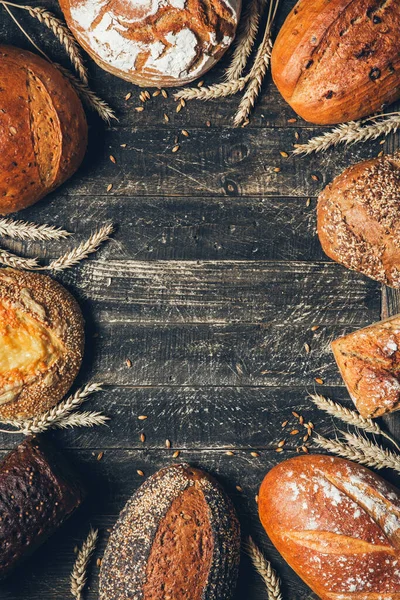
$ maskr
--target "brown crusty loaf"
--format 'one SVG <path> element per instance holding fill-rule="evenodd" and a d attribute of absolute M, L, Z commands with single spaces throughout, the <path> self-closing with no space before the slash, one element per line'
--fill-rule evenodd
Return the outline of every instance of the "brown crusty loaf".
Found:
<path fill-rule="evenodd" d="M 400 409 L 400 314 L 339 338 L 332 342 L 332 349 L 340 371 L 352 399 L 361 415 L 366 418 L 373 418 L 378 417 L 386 413 Z"/>
<path fill-rule="evenodd" d="M 49 443 L 37 438 L 28 438 L 7 456 L 0 465 L 0 578 L 4 577 L 20 562 L 40 546 L 73 512 L 81 503 L 84 497 L 83 489 L 79 480 L 56 449 Z"/>
<path fill-rule="evenodd" d="M 400 3 L 396 0 L 300 0 L 287 18 L 275 42 L 272 54 L 272 76 L 283 97 L 300 116 L 308 121 L 321 124 L 332 124 L 360 118 L 381 110 L 383 106 L 391 103 L 400 97 L 400 55 L 398 51 L 398 32 L 400 28 Z"/>
<path fill-rule="evenodd" d="M 69 82 L 52 64 L 30 52 L 9 46 L 0 45 L 0 145 L 2 152 L 2 159 L 0 165 L 0 214 L 7 214 L 24 208 L 33 204 L 60 185 L 76 171 L 82 160 L 87 146 L 87 126 L 84 112 L 80 100 Z"/>
<path fill-rule="evenodd" d="M 142 86 L 175 86 L 182 85 L 204 74 L 218 61 L 233 40 L 240 13 L 241 0 L 152 0 L 124 2 L 120 0 L 94 2 L 90 0 L 59 0 L 69 27 L 81 45 L 102 68 L 117 76 Z"/>
<path fill-rule="evenodd" d="M 346 460 L 327 456 L 311 455 L 290 459 L 273 468 L 264 479 L 259 492 L 259 513 L 261 521 L 271 541 L 289 564 L 321 600 L 400 600 L 400 492 L 368 469 Z"/>
<path fill-rule="evenodd" d="M 65 288 L 49 277 L 35 273 L 7 269 L 0 269 L 0 418 L 13 419 L 37 416 L 58 403 L 70 388 L 79 370 L 83 356 L 84 338 L 84 323 L 78 304 Z"/>
<path fill-rule="evenodd" d="M 233 506 L 219 485 L 207 474 L 186 464 L 180 464 L 164 468 L 148 479 L 137 491 L 122 511 L 110 537 L 102 562 L 100 576 L 100 600 L 167 600 L 227 600 L 231 598 L 236 581 L 240 549 L 240 536 L 239 525 Z"/>
<path fill-rule="evenodd" d="M 365 161 L 348 168 L 323 190 L 318 200 L 317 213 L 317 230 L 323 250 L 329 257 L 349 268 L 360 272 L 391 287 L 400 288 L 400 152 L 393 155 Z"/>

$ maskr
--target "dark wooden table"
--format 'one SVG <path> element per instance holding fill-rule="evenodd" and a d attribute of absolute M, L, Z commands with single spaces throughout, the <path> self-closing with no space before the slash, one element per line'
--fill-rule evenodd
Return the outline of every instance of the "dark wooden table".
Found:
<path fill-rule="evenodd" d="M 83 240 L 95 226 L 110 220 L 118 227 L 113 239 L 93 258 L 58 278 L 79 298 L 87 323 L 87 353 L 78 384 L 94 380 L 104 382 L 107 387 L 86 406 L 103 411 L 112 418 L 108 427 L 51 433 L 87 479 L 90 495 L 84 507 L 42 549 L 0 588 L 0 600 L 67 600 L 75 546 L 83 541 L 91 524 L 101 529 L 101 540 L 96 557 L 101 557 L 109 530 L 125 502 L 143 481 L 136 469 L 148 475 L 173 462 L 172 452 L 179 450 L 181 459 L 209 470 L 223 483 L 238 508 L 244 535 L 251 533 L 281 574 L 285 600 L 315 598 L 273 549 L 259 524 L 255 496 L 265 473 L 279 461 L 295 455 L 300 438 L 282 434 L 281 423 L 286 420 L 295 425 L 292 410 L 313 421 L 319 432 L 329 436 L 339 424 L 313 408 L 307 394 L 316 390 L 351 406 L 328 345 L 338 335 L 366 325 L 398 309 L 396 295 L 377 284 L 326 259 L 315 233 L 315 200 L 321 189 L 349 164 L 398 147 L 397 139 L 338 149 L 306 158 L 281 156 L 280 151 L 290 153 L 298 131 L 300 142 L 323 130 L 299 120 L 281 98 L 268 77 L 249 127 L 234 130 L 231 119 L 238 104 L 238 97 L 207 103 L 190 103 L 178 115 L 171 92 L 167 100 L 160 96 L 146 103 L 144 112 L 137 113 L 139 89 L 100 70 L 90 61 L 91 86 L 116 109 L 120 120 L 107 127 L 90 115 L 90 145 L 84 165 L 72 180 L 36 206 L 19 214 L 18 218 L 65 227 Z M 262 584 L 244 556 L 236 599 L 261 600 L 267 597 Z M 2 246 L 27 256 L 55 257 L 72 242 L 47 245 L 0 240 Z M 17 15 L 39 43 L 57 61 L 64 57 L 52 34 L 20 11 Z M 3 10 L 0 17 L 1 41 L 29 48 L 25 39 Z M 18 443 L 20 437 L 1 434 L 1 455 Z M 97 598 L 97 566 L 92 567 L 89 600 Z M 204 79 L 208 84 L 221 77 L 226 60 Z M 384 419 L 392 434 L 398 432 L 398 418 Z M 280 11 L 280 23 L 295 2 L 285 0 Z M 278 442 L 288 439 L 282 455 L 275 451 Z M 171 153 L 177 134 L 181 143 L 179 152 Z M 182 129 L 189 131 L 189 139 L 180 134 Z M 56 3 L 45 4 L 58 12 Z"/>

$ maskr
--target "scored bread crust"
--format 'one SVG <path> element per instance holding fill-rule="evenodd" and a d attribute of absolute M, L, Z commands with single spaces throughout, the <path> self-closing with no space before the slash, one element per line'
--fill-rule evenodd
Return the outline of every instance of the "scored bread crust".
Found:
<path fill-rule="evenodd" d="M 69 82 L 54 65 L 33 53 L 10 46 L 0 45 L 0 145 L 2 149 L 2 159 L 0 167 L 0 214 L 6 214 L 20 210 L 33 204 L 67 180 L 79 167 L 85 154 L 87 143 L 87 126 L 85 114 L 79 98 Z"/>
<path fill-rule="evenodd" d="M 350 269 L 356 270 L 373 279 L 392 287 L 400 288 L 400 152 L 361 162 L 348 168 L 323 190 L 318 199 L 317 212 L 317 231 L 323 250 L 329 257 Z"/>
<path fill-rule="evenodd" d="M 66 289 L 48 276 L 6 268 L 0 270 L 0 307 L 4 312 L 4 320 L 10 314 L 10 325 L 15 325 L 15 310 L 20 315 L 27 315 L 30 323 L 39 336 L 47 335 L 50 339 L 53 335 L 58 348 L 52 348 L 48 363 L 28 373 L 29 365 L 23 368 L 23 372 L 0 372 L 0 418 L 5 419 L 27 418 L 38 416 L 58 403 L 70 388 L 80 368 L 83 356 L 84 344 L 84 322 L 78 303 Z M 7 323 L 1 322 L 0 333 L 2 327 L 7 329 Z M 18 334 L 11 326 L 11 336 Z"/>
<path fill-rule="evenodd" d="M 60 0 L 60 5 L 70 29 L 80 44 L 99 66 L 110 73 L 141 86 L 171 87 L 185 84 L 201 76 L 219 60 L 233 41 L 241 9 L 241 0 L 150 0 L 125 3 L 121 0 L 100 0 L 97 4 L 87 0 Z"/>
<path fill-rule="evenodd" d="M 339 458 L 319 455 L 295 457 L 276 466 L 267 474 L 260 488 L 258 505 L 260 519 L 271 541 L 289 564 L 321 600 L 400 600 L 400 594 L 400 491 L 371 471 L 357 464 Z"/>
<path fill-rule="evenodd" d="M 384 3 L 361 0 L 300 0 L 289 15 L 279 33 L 272 52 L 271 65 L 273 79 L 283 97 L 300 116 L 308 121 L 319 124 L 331 124 L 353 120 L 372 114 L 400 97 L 400 56 L 398 52 L 398 31 L 400 27 L 400 6 L 398 0 L 388 0 Z"/>
<path fill-rule="evenodd" d="M 162 469 L 146 480 L 124 507 L 110 536 L 101 565 L 100 578 L 100 600 L 155 600 L 168 595 L 175 600 L 229 600 L 235 587 L 240 555 L 240 529 L 234 508 L 222 489 L 210 475 L 186 464 L 177 464 Z M 158 562 L 161 569 L 155 568 Z"/>

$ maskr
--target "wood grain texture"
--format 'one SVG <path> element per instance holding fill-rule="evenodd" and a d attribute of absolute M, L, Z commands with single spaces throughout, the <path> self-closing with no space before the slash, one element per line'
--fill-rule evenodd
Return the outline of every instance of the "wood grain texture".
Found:
<path fill-rule="evenodd" d="M 86 538 L 90 522 L 101 529 L 101 541 L 96 557 L 100 557 L 119 510 L 142 481 L 137 468 L 147 475 L 172 462 L 173 451 L 180 450 L 179 458 L 209 470 L 224 484 L 237 506 L 243 530 L 251 533 L 273 562 L 284 583 L 283 590 L 286 600 L 316 599 L 273 549 L 259 525 L 254 497 L 266 471 L 283 458 L 274 451 L 278 441 L 288 438 L 283 457 L 295 455 L 299 437 L 282 433 L 282 421 L 295 428 L 294 410 L 313 421 L 321 434 L 333 435 L 339 423 L 315 409 L 306 396 L 316 390 L 352 407 L 329 348 L 331 338 L 380 319 L 382 291 L 379 285 L 326 259 L 315 233 L 315 202 L 321 188 L 349 164 L 377 155 L 382 148 L 379 141 L 307 158 L 281 156 L 280 151 L 289 153 L 294 143 L 326 130 L 310 126 L 294 116 L 268 78 L 249 127 L 232 130 L 232 119 L 239 97 L 206 103 L 191 102 L 178 114 L 172 95 L 150 99 L 142 113 L 136 112 L 139 89 L 105 73 L 88 61 L 92 87 L 116 109 L 120 121 L 108 129 L 90 114 L 90 147 L 83 166 L 73 179 L 35 206 L 17 217 L 63 227 L 77 234 L 64 242 L 45 244 L 0 240 L 1 246 L 24 255 L 51 259 L 85 238 L 98 225 L 111 220 L 118 228 L 112 240 L 94 257 L 58 278 L 79 299 L 86 320 L 87 342 L 85 362 L 77 384 L 93 379 L 106 382 L 105 391 L 88 400 L 87 409 L 102 410 L 112 418 L 108 426 L 91 430 L 56 431 L 49 435 L 63 448 L 87 480 L 92 493 L 83 509 L 10 579 L 0 586 L 0 600 L 69 600 L 69 575 L 75 556 L 72 549 Z M 236 600 L 264 600 L 266 593 L 263 584 L 244 557 Z M 51 57 L 66 64 L 62 49 L 45 28 L 19 10 L 20 20 Z M 0 41 L 30 47 L 3 11 L 0 15 Z M 383 309 L 400 311 L 400 306 L 391 291 L 384 291 Z M 2 453 L 14 446 L 21 437 L 1 433 L 0 438 Z M 88 600 L 97 599 L 97 567 L 92 568 Z M 204 79 L 209 84 L 221 78 L 229 57 Z M 400 434 L 397 415 L 383 419 L 392 434 Z M 281 2 L 279 24 L 294 5 L 294 0 Z M 391 152 L 399 145 L 396 135 L 382 147 Z M 59 15 L 57 0 L 43 2 Z M 170 151 L 178 135 L 181 148 L 175 155 Z M 171 440 L 171 450 L 165 448 L 165 439 Z M 181 135 L 181 129 L 189 131 L 189 139 Z M 315 377 L 325 380 L 322 386 L 315 383 Z"/>

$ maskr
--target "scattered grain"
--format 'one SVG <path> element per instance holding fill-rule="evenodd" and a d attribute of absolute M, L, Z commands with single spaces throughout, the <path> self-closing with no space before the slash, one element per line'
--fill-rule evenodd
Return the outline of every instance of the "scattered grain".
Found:
<path fill-rule="evenodd" d="M 256 503 L 258 503 L 259 499 L 259 497 L 260 496 L 256 495 L 255 498 Z"/>
<path fill-rule="evenodd" d="M 299 140 L 300 136 L 300 135 L 296 130 L 294 134 L 296 140 Z"/>
<path fill-rule="evenodd" d="M 164 114 L 164 119 L 166 123 L 167 121 L 167 124 L 170 120 L 169 116 L 165 113 Z"/>
<path fill-rule="evenodd" d="M 308 343 L 304 343 L 304 347 L 307 354 L 310 352 L 310 347 Z"/>
<path fill-rule="evenodd" d="M 384 151 L 383 150 L 379 152 L 377 156 L 379 158 L 383 156 L 384 155 Z"/>
<path fill-rule="evenodd" d="M 144 472 L 142 470 L 138 469 L 137 470 L 137 474 L 140 476 L 144 476 Z"/>
<path fill-rule="evenodd" d="M 157 97 L 161 94 L 161 90 L 158 89 L 154 91 L 152 95 L 153 97 Z"/>
<path fill-rule="evenodd" d="M 278 448 L 280 448 L 284 446 L 286 442 L 286 440 L 281 440 L 277 445 Z"/>
<path fill-rule="evenodd" d="M 132 367 L 132 363 L 130 359 L 128 357 L 125 362 L 127 367 L 130 368 Z"/>
<path fill-rule="evenodd" d="M 145 90 L 144 93 L 144 97 L 148 100 L 150 100 L 151 99 L 151 95 L 150 95 L 149 91 Z"/>
<path fill-rule="evenodd" d="M 127 101 L 132 97 L 132 93 L 130 92 L 126 94 L 125 99 Z"/>
<path fill-rule="evenodd" d="M 120 147 L 125 148 L 127 147 L 127 145 L 125 142 L 124 144 L 120 144 Z"/>
<path fill-rule="evenodd" d="M 171 448 L 171 441 L 168 439 L 165 440 L 165 445 L 167 449 Z"/>
<path fill-rule="evenodd" d="M 289 434 L 293 436 L 298 434 L 299 432 L 299 430 L 298 429 L 294 429 L 290 432 L 291 433 Z"/>
<path fill-rule="evenodd" d="M 182 110 L 183 106 L 181 103 L 179 103 L 176 108 L 176 113 L 178 113 Z"/>
<path fill-rule="evenodd" d="M 315 325 L 311 327 L 311 331 L 315 332 L 316 331 L 321 327 L 319 325 Z"/>
<path fill-rule="evenodd" d="M 274 450 L 278 453 L 279 453 L 283 452 L 283 448 L 281 447 L 279 447 Z"/>
<path fill-rule="evenodd" d="M 102 451 L 98 453 L 97 457 L 97 461 L 101 461 L 104 455 L 104 452 Z"/>
<path fill-rule="evenodd" d="M 10 125 L 9 130 L 12 135 L 16 135 L 17 133 L 17 131 L 15 127 L 11 126 Z"/>
<path fill-rule="evenodd" d="M 296 123 L 297 121 L 297 119 L 295 118 L 291 118 L 286 121 L 289 123 Z"/>
<path fill-rule="evenodd" d="M 300 425 L 303 425 L 304 423 L 304 418 L 305 417 L 301 416 L 300 415 L 299 420 Z"/>
<path fill-rule="evenodd" d="M 316 378 L 315 379 L 316 383 L 320 384 L 321 386 L 324 382 L 324 380 L 318 377 Z"/>
<path fill-rule="evenodd" d="M 234 454 L 234 452 L 229 450 L 224 453 L 229 456 L 233 456 Z"/>
<path fill-rule="evenodd" d="M 309 438 L 309 434 L 307 433 L 303 438 L 303 440 L 302 440 L 304 443 L 307 442 Z"/>
<path fill-rule="evenodd" d="M 177 143 L 172 149 L 172 153 L 175 153 L 179 151 L 180 147 L 179 143 L 178 145 Z"/>
<path fill-rule="evenodd" d="M 96 566 L 99 568 L 100 568 L 102 563 L 102 559 L 101 558 L 97 558 L 96 562 Z"/>
<path fill-rule="evenodd" d="M 189 136 L 190 138 L 189 132 L 186 130 L 182 130 L 181 132 L 183 136 L 188 138 Z"/>
<path fill-rule="evenodd" d="M 280 167 L 274 167 L 273 170 L 273 172 L 278 173 L 282 170 L 281 169 Z"/>
<path fill-rule="evenodd" d="M 307 448 L 304 444 L 301 448 L 304 453 L 308 454 L 309 452 L 308 448 Z"/>
<path fill-rule="evenodd" d="M 287 420 L 285 421 L 281 424 L 281 427 L 284 428 L 287 426 L 288 422 Z"/>
<path fill-rule="evenodd" d="M 300 415 L 296 412 L 294 411 L 292 411 L 292 415 L 296 418 L 298 419 Z"/>
<path fill-rule="evenodd" d="M 139 415 L 138 418 L 140 420 L 146 420 L 148 417 L 145 415 Z"/>
<path fill-rule="evenodd" d="M 113 189 L 113 184 L 112 183 L 108 184 L 108 185 L 106 189 L 107 192 L 111 191 L 112 187 Z"/>
<path fill-rule="evenodd" d="M 306 201 L 306 207 L 309 207 L 311 203 L 311 198 L 308 198 Z"/>
<path fill-rule="evenodd" d="M 116 164 L 116 160 L 114 156 L 112 155 L 110 155 L 109 158 L 112 163 Z"/>
<path fill-rule="evenodd" d="M 243 492 L 243 490 L 241 486 L 237 485 L 236 488 L 237 491 L 239 492 Z"/>
<path fill-rule="evenodd" d="M 199 88 L 203 87 L 204 83 L 204 80 L 202 80 L 198 82 L 197 87 Z"/>
<path fill-rule="evenodd" d="M 209 121 L 206 121 L 206 125 L 207 127 L 211 127 L 211 121 L 207 120 Z"/>
<path fill-rule="evenodd" d="M 259 453 L 255 452 L 251 452 L 251 456 L 257 458 L 255 457 L 259 457 L 260 455 Z"/>
<path fill-rule="evenodd" d="M 313 181 L 319 181 L 319 178 L 316 174 L 312 174 L 311 177 Z"/>
<path fill-rule="evenodd" d="M 288 153 L 284 151 L 280 151 L 280 155 L 285 158 L 288 158 L 289 156 L 289 154 Z"/>
<path fill-rule="evenodd" d="M 180 454 L 180 451 L 178 450 L 174 452 L 172 456 L 174 457 L 172 458 L 178 458 Z"/>
<path fill-rule="evenodd" d="M 146 438 L 144 433 L 141 433 L 140 436 L 140 440 L 143 444 L 145 442 Z"/>
<path fill-rule="evenodd" d="M 161 89 L 161 93 L 164 98 L 168 98 L 168 94 L 166 90 L 165 89 Z"/>
<path fill-rule="evenodd" d="M 139 107 L 135 107 L 135 111 L 139 112 L 143 112 L 144 111 L 144 107 L 142 106 L 137 106 Z"/>

